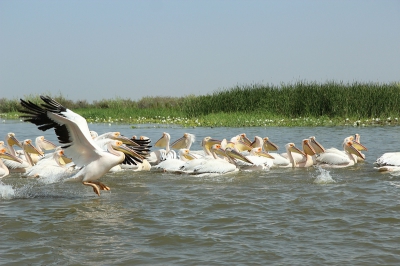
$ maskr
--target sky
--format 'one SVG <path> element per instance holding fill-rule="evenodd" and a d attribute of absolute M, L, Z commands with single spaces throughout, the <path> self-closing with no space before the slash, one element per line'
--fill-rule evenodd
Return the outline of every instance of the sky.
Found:
<path fill-rule="evenodd" d="M 90 102 L 105 99 L 125 98 L 139 101 L 143 97 L 169 96 L 176 97 L 211 94 L 216 91 L 233 87 L 259 84 L 270 85 L 291 84 L 299 81 L 323 83 L 329 81 L 350 83 L 357 82 L 370 82 L 387 83 L 400 81 L 400 1 L 379 0 L 322 0 L 275 0 L 210 0 L 145 0 L 115 1 L 95 0 L 0 0 L 0 98 L 17 99 L 28 95 L 49 94 L 54 96 L 61 95 L 72 100 L 86 100 Z"/>

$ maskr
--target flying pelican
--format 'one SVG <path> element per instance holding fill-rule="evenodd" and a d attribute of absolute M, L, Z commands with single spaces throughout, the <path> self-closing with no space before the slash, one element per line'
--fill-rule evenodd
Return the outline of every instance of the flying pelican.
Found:
<path fill-rule="evenodd" d="M 7 167 L 3 162 L 1 159 L 3 159 L 12 160 L 20 163 L 21 161 L 19 158 L 7 152 L 5 147 L 4 147 L 0 149 L 0 178 L 2 178 L 6 176 L 10 173 L 8 168 Z"/>
<path fill-rule="evenodd" d="M 105 151 L 96 144 L 93 140 L 90 133 L 87 122 L 83 117 L 66 108 L 48 96 L 39 96 L 44 102 L 40 106 L 28 101 L 20 100 L 22 105 L 25 109 L 19 111 L 25 114 L 21 116 L 24 121 L 34 123 L 40 130 L 45 131 L 52 128 L 54 129 L 60 143 L 61 143 L 66 155 L 72 159 L 76 166 L 81 168 L 70 180 L 80 180 L 84 185 L 91 186 L 96 194 L 100 196 L 100 190 L 110 190 L 110 188 L 97 180 L 109 171 L 114 166 L 123 162 L 128 158 L 132 158 L 136 156 L 120 141 L 114 140 L 107 145 L 107 151 Z"/>

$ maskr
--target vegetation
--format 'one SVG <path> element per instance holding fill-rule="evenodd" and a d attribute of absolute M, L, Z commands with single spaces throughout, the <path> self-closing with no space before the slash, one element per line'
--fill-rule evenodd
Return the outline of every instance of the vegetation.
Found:
<path fill-rule="evenodd" d="M 321 84 L 313 82 L 298 82 L 294 84 L 281 84 L 280 86 L 264 85 L 238 86 L 230 89 L 218 90 L 211 94 L 199 96 L 171 97 L 145 97 L 137 101 L 119 98 L 107 100 L 96 101 L 89 103 L 85 100 L 73 102 L 60 95 L 52 97 L 60 103 L 82 115 L 90 122 L 124 123 L 139 124 L 155 124 L 161 126 L 169 125 L 196 126 L 227 126 L 231 127 L 254 126 L 323 126 L 346 125 L 362 126 L 375 125 L 397 125 L 400 114 L 400 83 L 381 84 L 377 83 L 361 83 L 355 82 L 351 84 L 332 82 Z M 19 100 L 10 100 L 2 98 L 0 102 L 0 115 L 4 118 L 13 118 L 18 117 L 20 108 Z M 23 98 L 39 104 L 41 101 L 38 95 L 30 95 Z"/>

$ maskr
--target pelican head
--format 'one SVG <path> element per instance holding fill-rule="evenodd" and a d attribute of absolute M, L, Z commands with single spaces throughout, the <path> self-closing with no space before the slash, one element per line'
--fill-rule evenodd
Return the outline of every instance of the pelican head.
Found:
<path fill-rule="evenodd" d="M 345 151 L 349 152 L 347 153 L 353 154 L 363 159 L 365 159 L 365 155 L 360 152 L 353 144 L 355 144 L 351 141 L 350 141 L 346 143 L 345 143 L 344 147 Z"/>
<path fill-rule="evenodd" d="M 55 144 L 48 140 L 43 136 L 38 136 L 35 140 L 36 146 L 40 148 L 40 149 L 47 150 L 51 150 L 56 149 L 57 146 Z"/>
<path fill-rule="evenodd" d="M 120 134 L 122 133 L 119 132 L 110 132 L 105 136 L 111 139 L 118 140 L 122 142 L 124 144 L 131 146 L 140 146 L 137 143 L 130 139 Z"/>
<path fill-rule="evenodd" d="M 315 136 L 310 136 L 312 137 L 309 137 L 310 144 L 315 151 L 316 154 L 325 152 L 325 148 L 316 140 Z"/>
<path fill-rule="evenodd" d="M 22 163 L 22 160 L 15 156 L 7 152 L 6 147 L 5 149 L 4 147 L 0 149 L 0 158 L 11 160 L 19 163 Z"/>
<path fill-rule="evenodd" d="M 253 148 L 250 153 L 252 155 L 263 157 L 269 158 L 271 159 L 275 159 L 272 155 L 267 152 L 263 151 L 261 147 L 256 147 L 258 148 Z"/>
<path fill-rule="evenodd" d="M 312 156 L 316 154 L 315 150 L 313 148 L 310 143 L 309 139 L 304 139 L 302 142 L 302 147 L 305 154 Z"/>
<path fill-rule="evenodd" d="M 166 132 L 163 132 L 163 133 L 162 137 L 158 140 L 157 141 L 154 145 L 156 147 L 164 148 L 168 145 L 169 145 L 170 138 L 170 134 Z"/>
<path fill-rule="evenodd" d="M 24 151 L 32 154 L 43 155 L 43 152 L 40 151 L 32 145 L 32 140 L 28 139 L 25 139 L 22 143 L 22 147 Z"/>
<path fill-rule="evenodd" d="M 277 145 L 270 141 L 268 137 L 264 137 L 263 140 L 263 147 L 265 151 L 277 151 L 279 147 Z"/>
<path fill-rule="evenodd" d="M 11 147 L 11 146 L 16 145 L 20 147 L 21 148 L 23 148 L 21 142 L 17 140 L 14 133 L 11 132 L 7 134 L 6 140 L 7 144 Z"/>
<path fill-rule="evenodd" d="M 289 143 L 285 145 L 285 147 L 288 153 L 291 152 L 299 153 L 300 154 L 305 156 L 306 154 L 302 151 L 296 147 L 294 143 Z"/>
<path fill-rule="evenodd" d="M 188 133 L 184 133 L 184 135 L 180 138 L 172 143 L 171 148 L 176 149 L 190 149 L 191 145 L 194 143 L 195 139 L 195 135 Z"/>
<path fill-rule="evenodd" d="M 250 140 L 246 135 L 247 134 L 244 133 L 240 134 L 240 140 L 246 144 L 246 145 L 251 146 L 252 142 Z"/>

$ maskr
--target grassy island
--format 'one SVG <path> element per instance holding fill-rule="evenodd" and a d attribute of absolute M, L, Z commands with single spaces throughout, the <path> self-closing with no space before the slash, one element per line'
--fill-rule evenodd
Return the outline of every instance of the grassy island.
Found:
<path fill-rule="evenodd" d="M 390 125 L 398 125 L 400 116 L 400 82 L 395 82 L 387 84 L 377 83 L 348 83 L 328 82 L 320 84 L 313 82 L 298 82 L 293 84 L 237 86 L 229 89 L 220 89 L 210 94 L 197 96 L 191 95 L 180 97 L 145 97 L 136 101 L 124 98 L 106 99 L 90 103 L 86 100 L 72 101 L 61 95 L 56 96 L 50 95 L 66 107 L 80 114 L 90 122 L 103 123 L 152 124 L 163 126 L 170 125 L 178 125 L 186 127 L 232 127 L 305 126 L 326 126 L 349 125 L 353 126 Z M 4 119 L 16 119 L 21 114 L 17 111 L 21 108 L 18 99 L 10 99 L 0 98 L 0 116 Z M 41 102 L 38 95 L 20 96 L 37 104 Z"/>

